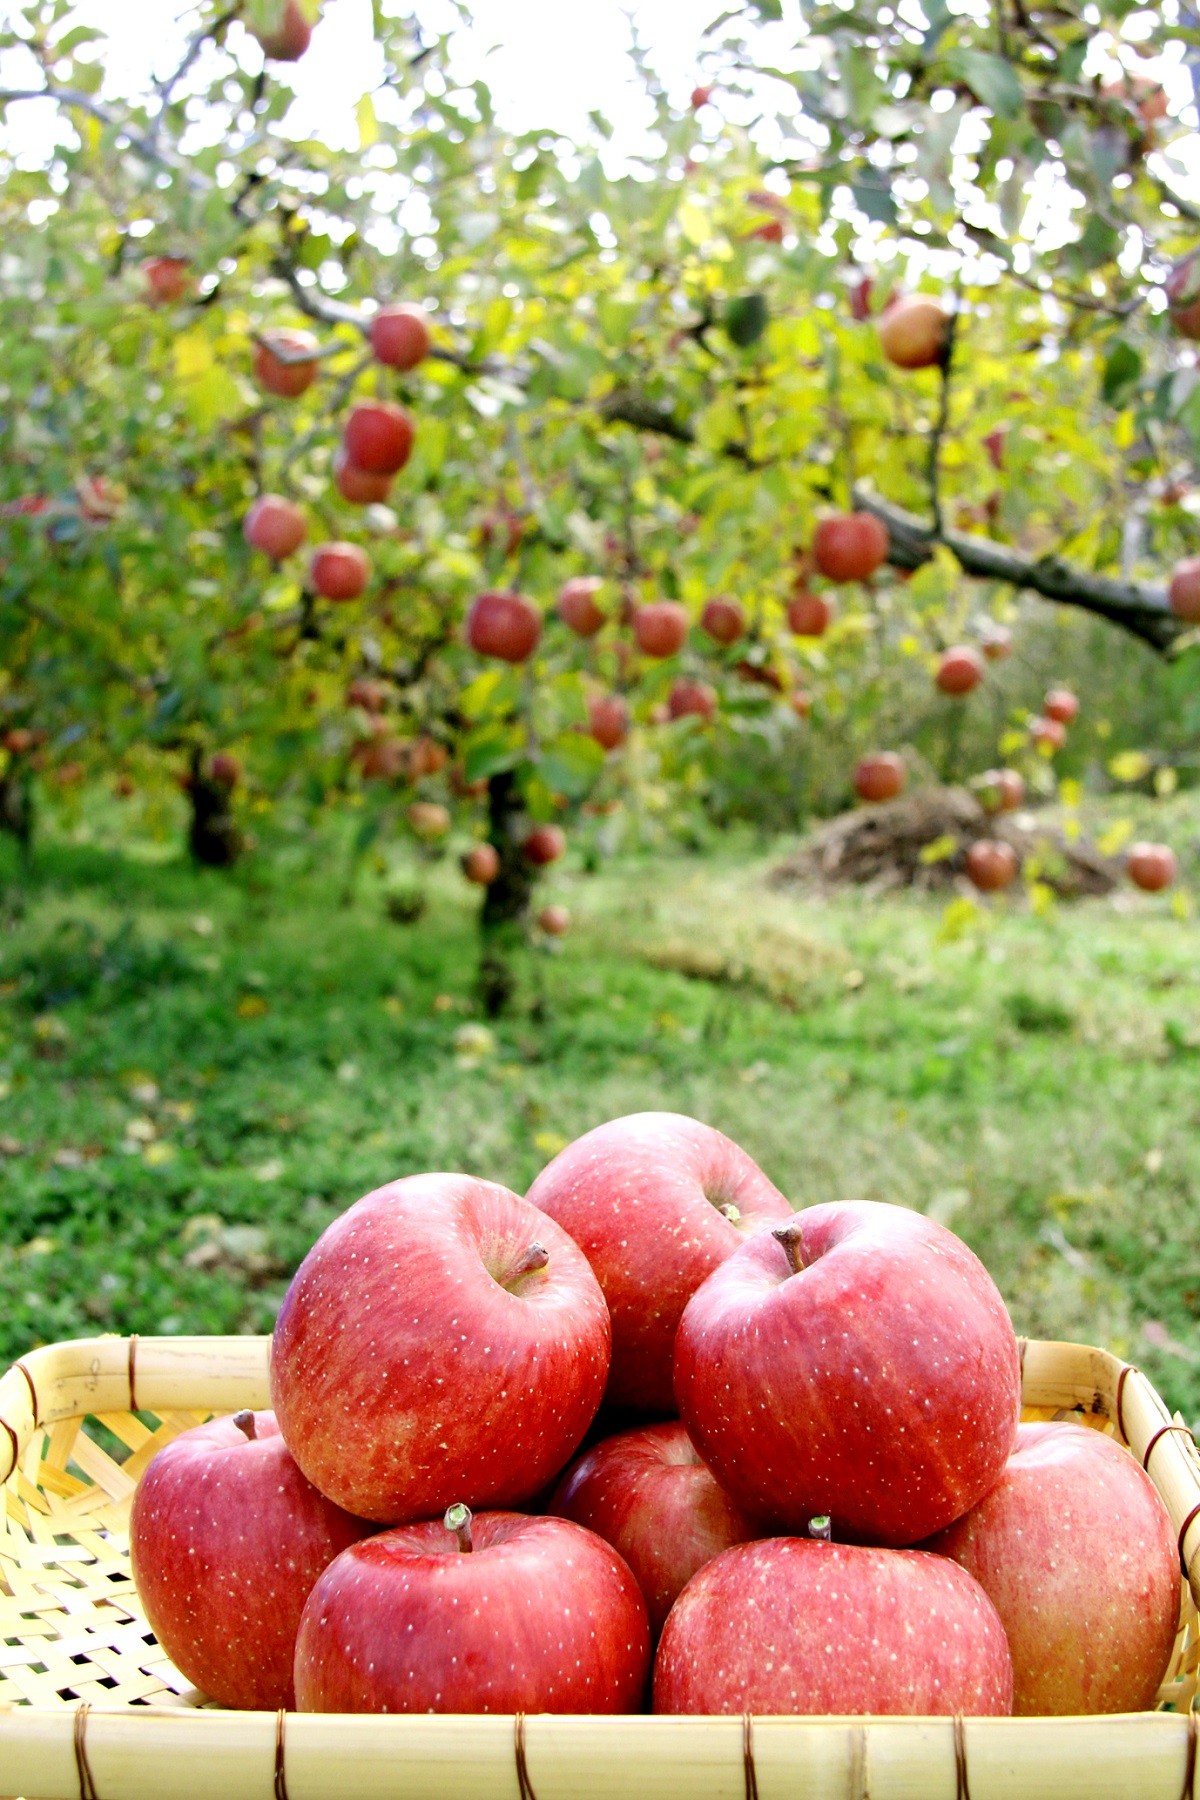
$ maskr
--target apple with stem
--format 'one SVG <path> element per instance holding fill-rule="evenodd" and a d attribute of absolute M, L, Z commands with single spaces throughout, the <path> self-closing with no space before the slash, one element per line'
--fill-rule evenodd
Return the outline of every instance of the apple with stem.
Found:
<path fill-rule="evenodd" d="M 1068 1422 L 1021 1424 L 1013 1452 L 996 1486 L 963 1518 L 927 1542 L 926 1548 L 953 1559 L 982 1585 L 1000 1615 L 1012 1652 L 1015 1682 L 1013 1711 L 1023 1716 L 1149 1711 L 1172 1656 L 1179 1611 L 1179 1563 L 1171 1517 L 1153 1484 L 1126 1449 L 1097 1431 Z"/>
<path fill-rule="evenodd" d="M 660 1714 L 1008 1715 L 1012 1709 L 1013 1667 L 1003 1627 L 994 1606 L 975 1579 L 946 1580 L 955 1565 L 921 1551 L 860 1547 L 805 1538 L 775 1537 L 731 1547 L 699 1570 L 676 1601 L 662 1632 L 654 1670 L 653 1711 Z"/>
<path fill-rule="evenodd" d="M 154 1635 L 181 1673 L 209 1698 L 237 1709 L 275 1709 L 292 1705 L 294 1644 L 304 1605 L 319 1576 L 337 1555 L 374 1528 L 326 1499 L 303 1475 L 288 1451 L 272 1413 L 246 1411 L 183 1432 L 155 1455 L 135 1490 L 129 1526 L 131 1562 L 138 1595 Z"/>
<path fill-rule="evenodd" d="M 582 1252 L 554 1222 L 504 1188 L 466 1175 L 436 1174 L 400 1179 L 367 1195 L 328 1228 L 300 1266 L 281 1307 L 272 1344 L 271 1391 L 281 1428 L 299 1465 L 322 1491 L 360 1516 L 396 1524 L 430 1517 L 458 1497 L 478 1506 L 510 1505 L 533 1496 L 559 1471 L 578 1444 L 597 1410 L 609 1365 L 611 1330 L 603 1296 Z"/>
<path fill-rule="evenodd" d="M 701 1459 L 681 1423 L 673 1421 L 630 1429 L 600 1441 L 582 1454 L 562 1477 L 546 1510 L 573 1520 L 608 1541 L 630 1567 L 647 1603 L 652 1634 L 656 1639 L 676 1598 L 697 1571 L 731 1545 L 767 1535 L 766 1523 L 747 1514 L 726 1495 Z"/>
<path fill-rule="evenodd" d="M 1016 1339 L 1003 1300 L 979 1259 L 944 1226 L 902 1207 L 870 1201 L 817 1205 L 750 1239 L 713 1272 L 687 1305 L 675 1338 L 674 1385 L 681 1418 L 719 1483 L 744 1507 L 802 1531 L 813 1515 L 830 1515 L 837 1537 L 885 1546 L 911 1545 L 967 1512 L 997 1480 L 1014 1446 L 1022 1379 Z"/>
<path fill-rule="evenodd" d="M 538 1175 L 527 1197 L 571 1235 L 587 1256 L 607 1300 L 613 1323 L 613 1358 L 607 1393 L 608 1403 L 662 1416 L 674 1413 L 673 1360 L 676 1328 L 691 1295 L 752 1231 L 792 1216 L 788 1202 L 741 1148 L 711 1126 L 676 1113 L 646 1112 L 604 1123 L 569 1145 Z"/>
<path fill-rule="evenodd" d="M 295 1655 L 296 1702 L 300 1712 L 374 1713 L 627 1713 L 640 1709 L 649 1671 L 650 1644 L 645 1605 L 631 1572 L 606 1542 L 571 1521 L 499 1511 L 472 1513 L 465 1504 L 452 1504 L 442 1517 L 383 1532 L 338 1557 L 315 1586 L 301 1620 Z"/>

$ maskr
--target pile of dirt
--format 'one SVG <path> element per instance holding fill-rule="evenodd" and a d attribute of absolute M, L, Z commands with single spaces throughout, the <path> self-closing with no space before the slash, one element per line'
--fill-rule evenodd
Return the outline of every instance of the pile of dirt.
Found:
<path fill-rule="evenodd" d="M 962 880 L 966 851 L 973 841 L 984 838 L 1004 840 L 1017 851 L 1025 875 L 1042 881 L 1063 898 L 1105 895 L 1119 880 L 1119 866 L 1082 840 L 1070 840 L 1055 826 L 1026 810 L 989 817 L 973 794 L 962 788 L 925 788 L 886 803 L 861 807 L 821 825 L 771 876 L 772 886 L 871 886 L 881 891 L 905 888 L 932 892 L 954 887 Z"/>

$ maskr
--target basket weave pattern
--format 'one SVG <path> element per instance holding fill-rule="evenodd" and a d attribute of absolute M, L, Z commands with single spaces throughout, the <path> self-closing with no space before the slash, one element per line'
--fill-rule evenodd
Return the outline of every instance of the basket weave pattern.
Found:
<path fill-rule="evenodd" d="M 107 1339 L 52 1346 L 33 1352 L 0 1379 L 0 1736 L 0 1794 L 4 1794 L 5 1745 L 19 1742 L 22 1726 L 88 1705 L 97 1712 L 138 1708 L 146 1725 L 164 1708 L 185 1712 L 206 1705 L 160 1650 L 141 1612 L 130 1571 L 127 1534 L 129 1507 L 138 1480 L 156 1451 L 179 1433 L 218 1413 L 268 1405 L 268 1339 Z M 1026 1418 L 1071 1417 L 1119 1437 L 1149 1469 L 1174 1521 L 1189 1582 L 1182 1582 L 1180 1626 L 1172 1664 L 1158 1698 L 1159 1707 L 1179 1714 L 1194 1707 L 1200 1682 L 1200 1457 L 1182 1421 L 1172 1417 L 1146 1379 L 1104 1352 L 1082 1346 L 1031 1342 L 1022 1348 Z M 984 1724 L 1011 1734 L 1050 1726 L 1051 1721 L 968 1722 L 973 1740 Z M 253 1717 L 209 1712 L 212 1727 Z M 460 1733 L 464 1721 L 446 1721 L 445 1730 Z M 1169 1721 L 1139 1715 L 1152 1728 Z M 646 1720 L 651 1730 L 668 1722 Z"/>

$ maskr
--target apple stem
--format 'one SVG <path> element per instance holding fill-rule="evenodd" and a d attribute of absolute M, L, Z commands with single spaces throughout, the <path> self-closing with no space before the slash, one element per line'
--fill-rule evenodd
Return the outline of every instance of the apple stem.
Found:
<path fill-rule="evenodd" d="M 536 1272 L 546 1267 L 549 1261 L 549 1251 L 537 1241 L 530 1244 L 508 1277 L 510 1282 L 530 1273 Z"/>
<path fill-rule="evenodd" d="M 807 1265 L 804 1257 L 803 1228 L 799 1220 L 793 1220 L 772 1230 L 772 1235 L 780 1244 L 784 1250 L 793 1273 L 800 1273 Z"/>
<path fill-rule="evenodd" d="M 824 1541 L 832 1541 L 832 1522 L 829 1515 L 818 1515 L 809 1520 L 807 1528 L 809 1538 Z"/>
<path fill-rule="evenodd" d="M 456 1537 L 459 1551 L 465 1553 L 473 1551 L 472 1532 L 472 1514 L 470 1509 L 462 1503 L 456 1503 L 448 1508 L 444 1515 L 444 1527 Z"/>
<path fill-rule="evenodd" d="M 735 1225 L 740 1222 L 742 1216 L 739 1208 L 731 1203 L 726 1203 L 716 1209 L 728 1220 Z"/>
<path fill-rule="evenodd" d="M 248 1440 L 255 1441 L 257 1436 L 255 1417 L 252 1410 L 242 1410 L 233 1415 L 233 1424 L 242 1431 Z"/>

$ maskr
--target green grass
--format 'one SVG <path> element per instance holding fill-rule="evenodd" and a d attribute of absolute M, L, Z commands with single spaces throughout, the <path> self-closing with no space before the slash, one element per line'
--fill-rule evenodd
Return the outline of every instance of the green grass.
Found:
<path fill-rule="evenodd" d="M 798 1204 L 858 1196 L 923 1208 L 957 1229 L 988 1262 L 1023 1332 L 1100 1342 L 1137 1361 L 1191 1420 L 1200 1415 L 1200 972 L 1196 929 L 1160 901 L 1121 896 L 1035 918 L 1022 904 L 950 914 L 935 902 L 784 897 L 763 886 L 772 859 L 728 845 L 720 859 L 644 860 L 551 879 L 577 921 L 562 950 L 530 965 L 541 1003 L 476 1043 L 472 901 L 450 865 L 420 867 L 430 906 L 412 926 L 385 917 L 385 877 L 363 881 L 354 907 L 340 906 L 334 876 L 278 860 L 234 878 L 61 841 L 45 848 L 22 900 L 7 862 L 0 992 L 0 1359 L 72 1333 L 267 1331 L 291 1270 L 327 1221 L 371 1186 L 408 1171 L 464 1168 L 523 1190 L 546 1159 L 573 1135 L 624 1111 L 669 1107 L 705 1118 L 739 1140 Z"/>

